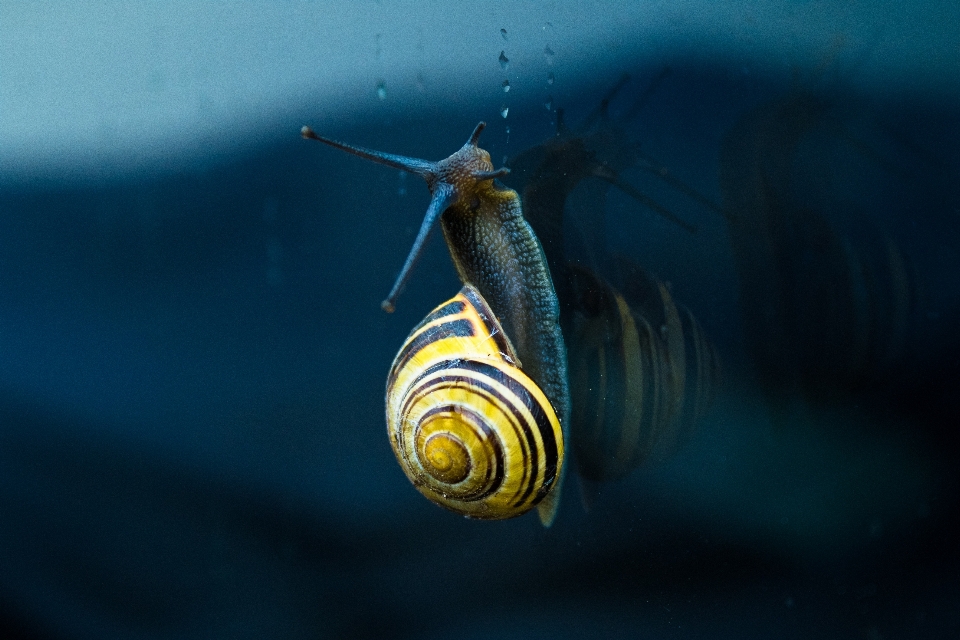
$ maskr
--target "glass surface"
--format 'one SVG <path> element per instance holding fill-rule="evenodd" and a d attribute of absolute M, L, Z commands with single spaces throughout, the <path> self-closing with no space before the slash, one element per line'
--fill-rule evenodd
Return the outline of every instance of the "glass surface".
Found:
<path fill-rule="evenodd" d="M 958 410 L 960 405 L 960 62 L 957 3 L 581 2 L 452 4 L 384 1 L 363 3 L 291 2 L 269 4 L 5 3 L 0 9 L 0 636 L 17 638 L 400 637 L 422 638 L 703 637 L 929 638 L 960 635 Z M 488 123 L 478 142 L 519 195 L 550 261 L 567 345 L 574 402 L 559 515 L 548 529 L 532 514 L 493 523 L 466 519 L 431 504 L 412 487 L 394 457 L 384 424 L 384 390 L 389 366 L 413 326 L 461 287 L 441 233 L 434 233 L 391 315 L 379 309 L 415 239 L 431 196 L 420 178 L 300 138 L 301 125 L 347 143 L 436 162 L 459 149 L 481 119 Z"/>

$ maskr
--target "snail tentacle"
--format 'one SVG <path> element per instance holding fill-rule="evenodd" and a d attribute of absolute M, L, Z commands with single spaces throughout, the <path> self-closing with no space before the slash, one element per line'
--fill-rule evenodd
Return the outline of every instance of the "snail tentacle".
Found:
<path fill-rule="evenodd" d="M 382 152 L 340 142 L 317 134 L 308 126 L 302 126 L 301 131 L 301 136 L 306 139 L 312 139 L 371 161 L 398 169 L 414 173 L 428 180 L 435 175 L 437 163 L 415 158 Z"/>
<path fill-rule="evenodd" d="M 409 277 L 441 215 L 458 197 L 454 188 L 447 183 L 439 183 L 434 190 L 432 199 L 411 250 L 387 298 L 382 302 L 381 307 L 390 314 L 394 311 L 396 300 Z"/>

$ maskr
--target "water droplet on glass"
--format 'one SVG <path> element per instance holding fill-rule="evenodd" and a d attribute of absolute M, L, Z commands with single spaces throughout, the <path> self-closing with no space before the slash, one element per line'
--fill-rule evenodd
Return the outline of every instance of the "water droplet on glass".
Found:
<path fill-rule="evenodd" d="M 509 110 L 509 106 L 503 105 L 500 110 L 500 113 L 503 118 L 507 118 Z"/>
<path fill-rule="evenodd" d="M 553 73 L 554 72 L 549 72 L 547 78 L 547 84 L 549 85 L 553 85 L 555 81 L 555 77 Z"/>
<path fill-rule="evenodd" d="M 499 56 L 499 61 L 500 65 L 503 70 L 507 70 L 509 66 L 509 59 L 505 56 L 505 52 L 502 50 Z"/>
<path fill-rule="evenodd" d="M 552 110 L 553 108 L 553 100 L 552 96 L 553 95 L 549 96 L 547 101 L 544 103 L 547 110 Z"/>
<path fill-rule="evenodd" d="M 510 85 L 509 80 L 504 80 L 502 84 L 503 91 L 505 92 L 509 92 L 510 90 Z"/>
<path fill-rule="evenodd" d="M 547 45 L 544 50 L 544 54 L 546 61 L 548 65 L 552 65 L 555 57 L 555 52 Z"/>
<path fill-rule="evenodd" d="M 510 127 L 508 126 L 509 127 L 505 127 L 505 131 L 508 136 L 510 132 Z"/>
<path fill-rule="evenodd" d="M 508 39 L 507 32 L 505 28 L 501 28 L 500 31 L 502 37 L 505 41 Z"/>
<path fill-rule="evenodd" d="M 385 100 L 386 96 L 385 81 L 380 79 L 377 84 L 377 88 L 376 89 L 377 95 L 380 100 Z"/>

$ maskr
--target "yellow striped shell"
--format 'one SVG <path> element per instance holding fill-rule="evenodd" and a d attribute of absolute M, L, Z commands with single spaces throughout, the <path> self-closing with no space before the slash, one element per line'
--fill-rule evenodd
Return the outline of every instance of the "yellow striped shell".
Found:
<path fill-rule="evenodd" d="M 438 505 L 472 518 L 503 519 L 521 515 L 546 498 L 559 476 L 564 460 L 563 436 L 557 414 L 539 387 L 522 371 L 510 343 L 488 305 L 475 288 L 468 284 L 452 299 L 436 308 L 411 333 L 395 358 L 387 381 L 386 402 L 387 424 L 391 445 L 406 475 L 420 492 Z"/>

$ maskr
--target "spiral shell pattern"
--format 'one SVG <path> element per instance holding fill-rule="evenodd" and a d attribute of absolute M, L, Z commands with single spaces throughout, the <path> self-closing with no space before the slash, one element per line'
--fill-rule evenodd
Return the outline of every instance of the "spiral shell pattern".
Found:
<path fill-rule="evenodd" d="M 474 519 L 503 519 L 521 515 L 545 498 L 558 478 L 564 459 L 563 437 L 558 417 L 542 390 L 521 370 L 511 345 L 487 303 L 473 286 L 465 285 L 459 294 L 430 313 L 411 333 L 395 358 L 387 381 L 386 402 L 388 431 L 394 452 L 410 481 L 429 499 L 446 508 Z"/>

